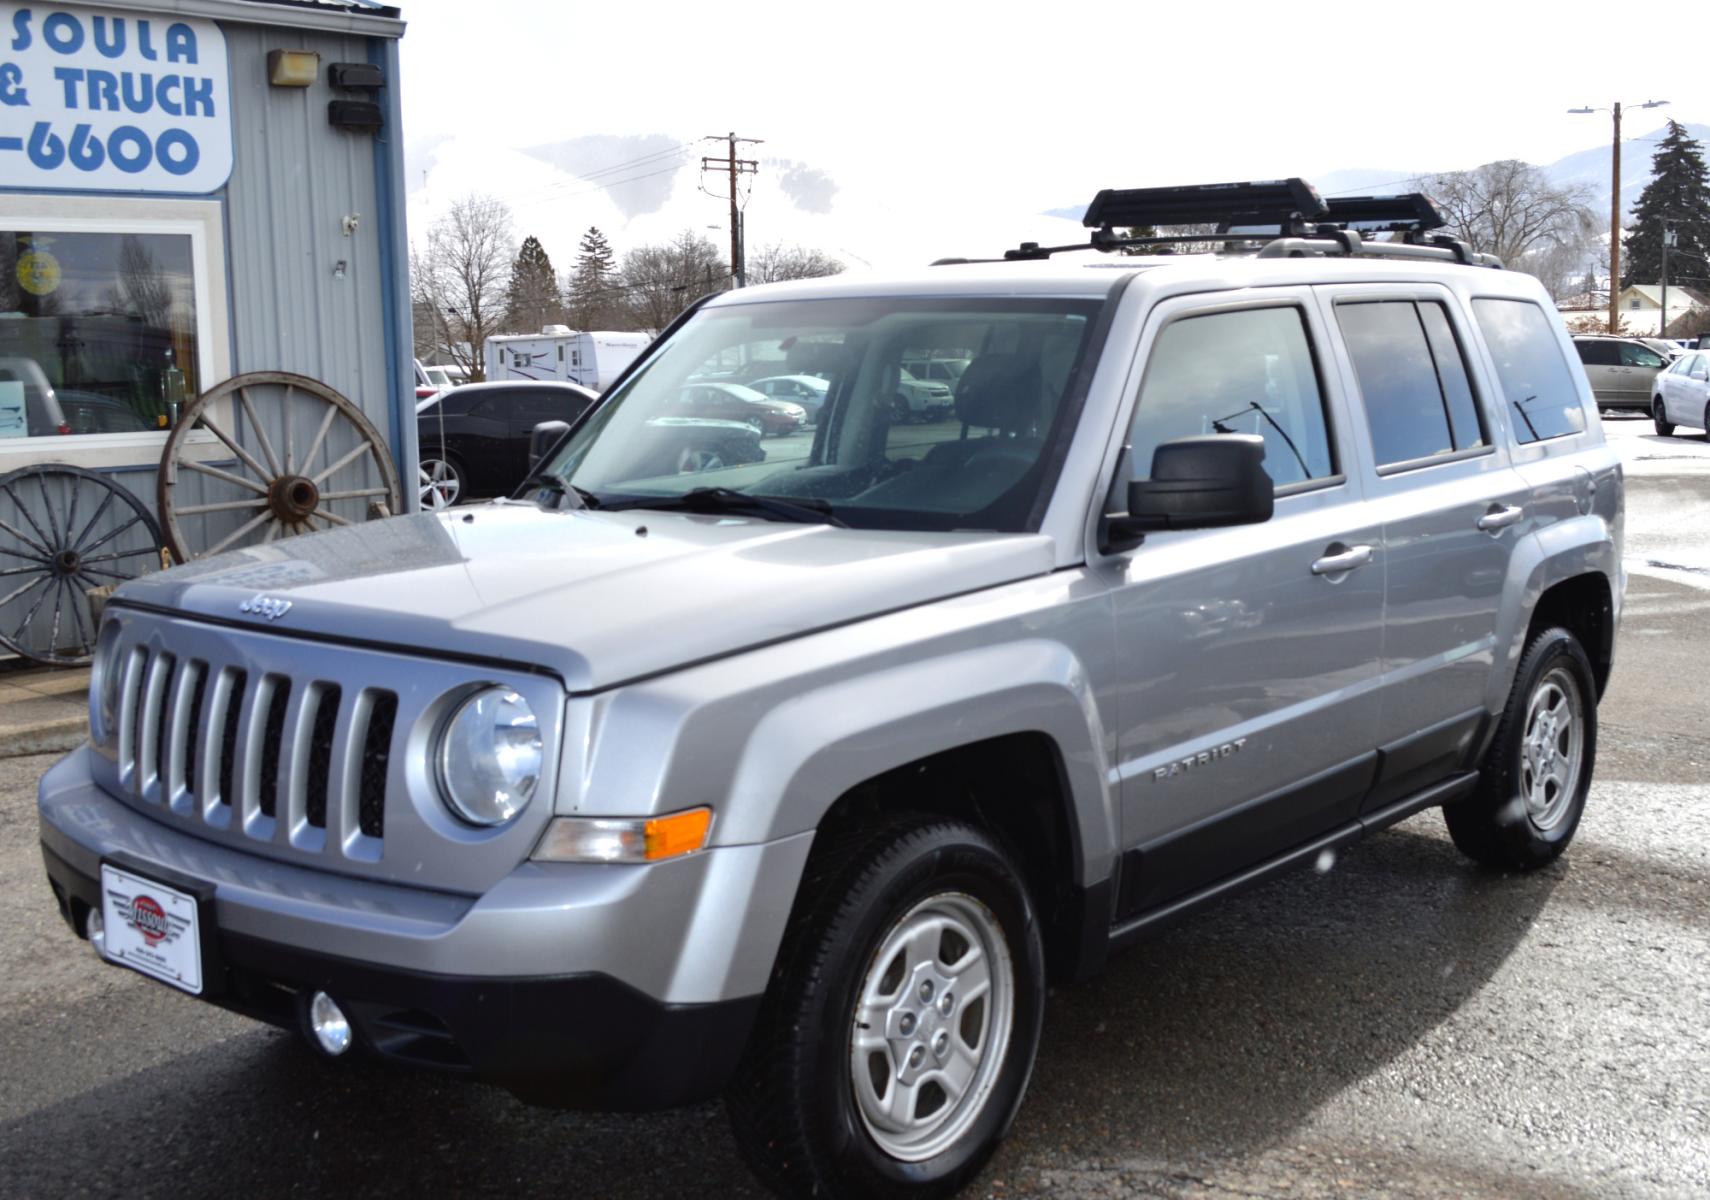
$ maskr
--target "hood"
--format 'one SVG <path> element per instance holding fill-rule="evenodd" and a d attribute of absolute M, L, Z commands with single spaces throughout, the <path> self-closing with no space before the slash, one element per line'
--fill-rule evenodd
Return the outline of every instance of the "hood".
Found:
<path fill-rule="evenodd" d="M 296 633 L 536 665 L 557 674 L 572 691 L 587 691 L 885 612 L 1045 573 L 1052 569 L 1052 544 L 1046 535 L 867 531 L 730 516 L 645 511 L 546 510 L 525 502 L 395 518 L 238 550 L 130 581 L 113 599 L 289 634 Z M 290 603 L 249 605 L 258 596 Z"/>

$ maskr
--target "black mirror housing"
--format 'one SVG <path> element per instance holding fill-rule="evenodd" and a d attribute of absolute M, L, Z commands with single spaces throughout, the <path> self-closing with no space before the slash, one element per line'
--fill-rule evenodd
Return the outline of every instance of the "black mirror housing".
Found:
<path fill-rule="evenodd" d="M 1265 450 L 1263 438 L 1252 434 L 1221 434 L 1182 438 L 1161 444 L 1155 450 L 1149 479 L 1131 481 L 1127 489 L 1129 514 L 1106 519 L 1108 545 L 1135 544 L 1146 532 L 1219 527 L 1259 523 L 1269 520 L 1274 510 L 1274 482 L 1262 466 Z"/>
<path fill-rule="evenodd" d="M 536 424 L 530 432 L 528 452 L 528 469 L 531 474 L 538 465 L 551 451 L 558 442 L 570 432 L 570 424 L 560 420 L 551 420 Z"/>

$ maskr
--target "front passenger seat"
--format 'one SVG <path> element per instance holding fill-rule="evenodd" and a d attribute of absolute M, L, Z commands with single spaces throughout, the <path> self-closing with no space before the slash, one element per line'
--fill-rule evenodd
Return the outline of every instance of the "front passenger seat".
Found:
<path fill-rule="evenodd" d="M 936 444 L 927 454 L 924 461 L 927 465 L 952 468 L 963 466 L 974 454 L 1012 450 L 1032 456 L 1037 453 L 1037 439 L 1028 436 L 1040 415 L 1042 379 L 1036 354 L 994 353 L 977 358 L 965 369 L 955 391 L 955 410 L 962 427 L 959 441 Z M 969 438 L 970 428 L 992 431 L 985 437 Z"/>

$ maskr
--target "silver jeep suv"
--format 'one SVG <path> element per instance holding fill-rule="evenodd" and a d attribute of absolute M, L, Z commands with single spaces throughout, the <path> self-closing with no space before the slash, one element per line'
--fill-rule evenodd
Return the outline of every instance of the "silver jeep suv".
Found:
<path fill-rule="evenodd" d="M 949 263 L 903 277 L 817 280 L 718 294 L 683 315 L 541 462 L 517 499 L 370 524 L 226 554 L 125 585 L 105 612 L 91 692 L 92 739 L 41 780 L 41 841 L 62 914 L 103 956 L 222 1006 L 304 1031 L 310 1046 L 468 1074 L 542 1103 L 635 1110 L 724 1095 L 739 1146 L 769 1185 L 791 1196 L 946 1195 L 973 1177 L 1011 1123 L 1035 1064 L 1049 976 L 1070 980 L 1187 910 L 1439 805 L 1457 845 L 1480 863 L 1523 871 L 1560 855 L 1581 820 L 1621 599 L 1622 477 L 1569 340 L 1541 286 L 1431 234 L 1429 205 L 1368 202 L 1401 241 L 1364 241 L 1356 214 L 1286 183 L 1102 193 L 1088 214 L 1093 250 L 1147 250 L 1112 229 L 1224 219 L 1220 254 L 1055 254 L 1030 244 L 993 263 Z M 767 443 L 764 461 L 664 473 L 649 442 L 688 377 L 729 360 L 830 381 L 817 426 Z M 970 349 L 951 424 L 899 422 L 892 403 L 903 361 Z"/>

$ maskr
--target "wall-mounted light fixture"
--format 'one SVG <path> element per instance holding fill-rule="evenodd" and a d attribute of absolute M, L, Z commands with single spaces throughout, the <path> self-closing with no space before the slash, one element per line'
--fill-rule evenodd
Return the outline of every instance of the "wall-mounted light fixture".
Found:
<path fill-rule="evenodd" d="M 272 86 L 302 88 L 310 87 L 317 78 L 320 55 L 313 51 L 275 49 L 268 52 L 267 59 L 268 81 Z"/>
<path fill-rule="evenodd" d="M 335 89 L 354 91 L 376 91 L 384 86 L 384 73 L 378 65 L 367 63 L 331 63 L 328 69 L 328 83 Z"/>
<path fill-rule="evenodd" d="M 384 125 L 383 113 L 379 105 L 371 102 L 359 101 L 333 100 L 328 105 L 329 123 L 335 127 L 355 132 L 377 133 Z"/>

